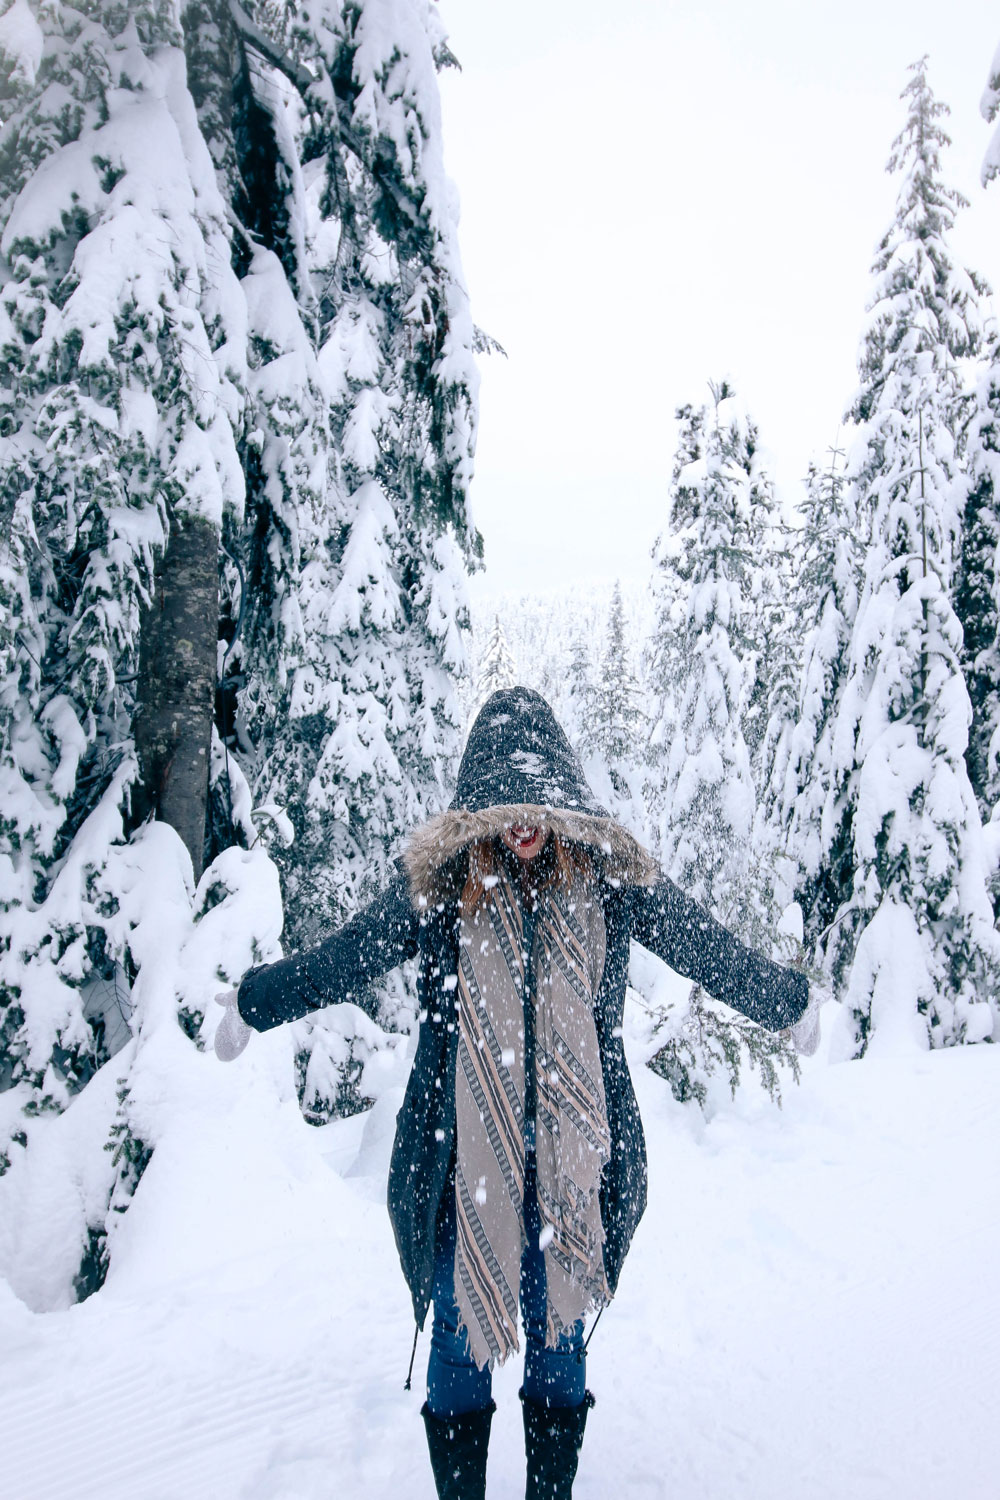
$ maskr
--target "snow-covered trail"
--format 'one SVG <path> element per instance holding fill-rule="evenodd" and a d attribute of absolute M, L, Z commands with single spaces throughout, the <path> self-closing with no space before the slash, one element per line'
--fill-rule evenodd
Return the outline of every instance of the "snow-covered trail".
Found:
<path fill-rule="evenodd" d="M 592 1343 L 589 1382 L 597 1393 L 575 1491 L 581 1500 L 670 1496 L 682 1500 L 993 1500 L 1000 1471 L 1000 1426 L 994 1416 L 1000 1377 L 1000 1299 L 995 1256 L 1000 1237 L 1000 1048 L 982 1047 L 899 1060 L 811 1068 L 780 1110 L 751 1099 L 705 1123 L 644 1068 L 634 1069 L 650 1148 L 650 1205 L 615 1299 Z M 400 1500 L 432 1500 L 420 1417 L 422 1377 L 402 1390 L 413 1329 L 382 1199 L 394 1100 L 388 1093 L 368 1117 L 309 1132 L 285 1105 L 277 1120 L 252 1120 L 233 1101 L 232 1069 L 222 1090 L 214 1153 L 157 1152 L 156 1216 L 139 1195 L 124 1222 L 119 1267 L 100 1296 L 63 1312 L 32 1314 L 0 1284 L 0 1435 L 4 1494 L 14 1500 Z M 489 1479 L 490 1500 L 517 1500 L 524 1493 L 517 1368 L 499 1371 Z M 285 1172 L 253 1176 L 260 1130 L 275 1138 Z M 420 1378 L 428 1341 L 422 1336 L 415 1373 Z"/>

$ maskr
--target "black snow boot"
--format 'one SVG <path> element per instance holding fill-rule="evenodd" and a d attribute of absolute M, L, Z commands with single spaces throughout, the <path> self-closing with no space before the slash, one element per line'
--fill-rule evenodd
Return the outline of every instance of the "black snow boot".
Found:
<path fill-rule="evenodd" d="M 522 1402 L 527 1464 L 526 1500 L 570 1500 L 589 1409 L 595 1404 L 595 1398 L 588 1390 L 581 1405 L 573 1408 L 548 1407 L 529 1400 L 522 1389 L 519 1393 Z"/>
<path fill-rule="evenodd" d="M 435 1417 L 425 1402 L 421 1412 L 425 1424 L 430 1460 L 439 1500 L 485 1500 L 487 1455 L 492 1418 L 496 1408 L 492 1401 L 490 1406 L 482 1410 L 447 1418 Z"/>

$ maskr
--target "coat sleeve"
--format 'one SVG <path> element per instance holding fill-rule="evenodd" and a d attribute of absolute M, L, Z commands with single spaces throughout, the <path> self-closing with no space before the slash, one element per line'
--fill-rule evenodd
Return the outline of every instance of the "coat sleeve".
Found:
<path fill-rule="evenodd" d="M 419 918 L 411 905 L 404 876 L 400 874 L 377 899 L 317 948 L 248 972 L 238 991 L 238 1011 L 250 1026 L 262 1032 L 324 1007 L 351 1000 L 370 1011 L 367 993 L 369 984 L 413 956 L 417 950 Z"/>
<path fill-rule="evenodd" d="M 808 1007 L 808 982 L 803 974 L 778 965 L 734 937 L 701 906 L 683 894 L 673 882 L 665 878 L 650 888 L 636 888 L 631 936 L 682 975 L 703 986 L 712 997 L 736 1009 L 770 1030 L 780 1030 L 796 1022 Z"/>

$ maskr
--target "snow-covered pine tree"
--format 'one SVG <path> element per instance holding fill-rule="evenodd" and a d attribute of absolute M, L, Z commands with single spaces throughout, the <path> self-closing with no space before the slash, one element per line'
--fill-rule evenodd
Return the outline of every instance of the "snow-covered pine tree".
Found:
<path fill-rule="evenodd" d="M 963 665 L 973 711 L 966 759 L 983 822 L 990 822 L 1000 806 L 1000 339 L 991 325 L 984 334 L 980 373 L 973 393 L 964 437 L 968 489 L 963 519 L 961 565 L 955 596 L 956 611 L 963 628 Z M 1000 50 L 998 46 L 979 105 L 985 120 L 994 122 L 1000 109 Z M 983 159 L 981 178 L 985 187 L 1000 173 L 1000 128 L 997 124 Z M 994 887 L 994 908 L 1000 912 L 1000 888 Z"/>
<path fill-rule="evenodd" d="M 235 242 L 249 311 L 251 403 L 245 448 L 247 522 L 230 543 L 228 651 L 220 727 L 230 752 L 226 771 L 248 779 L 258 804 L 287 810 L 296 839 L 284 848 L 285 819 L 264 815 L 257 829 L 283 870 L 288 941 L 307 946 L 346 918 L 384 882 L 399 835 L 441 800 L 457 753 L 460 713 L 454 685 L 464 672 L 465 569 L 480 547 L 466 510 L 474 431 L 474 335 L 457 258 L 454 209 L 442 166 L 435 69 L 451 60 L 435 13 L 425 1 L 319 4 L 294 15 L 279 5 L 248 12 L 212 0 L 185 10 L 201 114 L 241 236 Z M 312 1119 L 348 1099 L 370 1029 L 346 1012 L 297 1029 L 304 1106 Z M 236 80 L 228 114 L 226 79 Z"/>
<path fill-rule="evenodd" d="M 479 546 L 465 509 L 473 438 L 473 334 L 457 261 L 452 204 L 441 167 L 435 67 L 450 60 L 435 12 L 422 0 L 403 5 L 327 3 L 294 15 L 279 5 L 245 9 L 207 0 L 185 8 L 189 56 L 203 130 L 210 139 L 238 231 L 234 242 L 250 314 L 252 412 L 246 428 L 247 524 L 229 546 L 243 560 L 246 594 L 229 567 L 230 617 L 241 625 L 228 657 L 223 731 L 262 804 L 288 807 L 296 846 L 284 852 L 271 819 L 259 828 L 285 870 L 289 938 L 306 943 L 351 912 L 385 876 L 392 842 L 439 788 L 455 752 L 457 712 L 450 681 L 462 670 L 463 569 Z"/>
<path fill-rule="evenodd" d="M 756 788 L 763 787 L 770 769 L 765 756 L 775 753 L 782 733 L 775 720 L 783 703 L 787 706 L 788 656 L 795 651 L 789 638 L 789 600 L 793 575 L 791 534 L 783 518 L 756 423 L 745 413 L 738 439 L 734 436 L 733 461 L 745 469 L 747 476 L 747 512 L 745 546 L 755 565 L 749 570 L 745 617 L 745 663 L 749 681 L 742 717 L 743 732 L 751 758 L 751 768 Z"/>
<path fill-rule="evenodd" d="M 28 1111 L 59 1109 L 104 1059 L 99 1027 L 85 1016 L 83 985 L 114 967 L 106 932 L 115 894 L 101 891 L 102 873 L 133 801 L 173 819 L 199 872 L 213 700 L 218 538 L 225 508 L 242 502 L 242 479 L 233 432 L 240 413 L 237 287 L 229 267 L 225 213 L 187 93 L 175 6 L 18 7 L 20 53 L 7 61 L 13 86 L 0 143 L 0 407 L 6 506 L 2 686 L 3 1022 L 9 1082 Z M 175 699 L 187 641 L 198 645 L 185 664 L 201 690 L 184 704 L 195 716 L 171 749 L 153 719 Z M 181 642 L 166 640 L 160 622 L 177 616 L 144 606 L 162 602 L 171 565 L 175 579 L 199 580 Z M 170 799 L 182 758 L 199 783 L 184 790 L 185 811 Z"/>
<path fill-rule="evenodd" d="M 648 811 L 652 846 L 659 856 L 662 850 L 667 821 L 664 801 L 670 752 L 680 712 L 680 700 L 687 669 L 682 646 L 689 580 L 684 570 L 689 558 L 683 544 L 685 532 L 698 519 L 698 484 L 690 482 L 702 457 L 707 408 L 684 405 L 675 411 L 679 432 L 668 495 L 668 521 L 653 547 L 652 589 L 654 620 L 643 653 L 644 672 L 649 691 L 651 720 L 648 745 L 645 801 Z"/>
<path fill-rule="evenodd" d="M 831 922 L 851 893 L 853 870 L 850 806 L 834 776 L 833 734 L 845 680 L 847 651 L 859 593 L 861 560 L 857 535 L 857 514 L 850 506 L 855 492 L 847 486 L 842 450 L 834 448 L 824 469 L 810 463 L 802 506 L 803 526 L 798 538 L 795 582 L 790 595 L 791 612 L 801 643 L 801 667 L 795 686 L 795 702 L 784 757 L 775 756 L 768 792 L 770 841 L 793 883 L 786 897 L 797 900 L 803 912 L 804 942 L 808 953 L 817 956 Z"/>
<path fill-rule="evenodd" d="M 962 518 L 960 558 L 954 596 L 955 610 L 962 628 L 962 663 L 972 711 L 966 762 L 982 820 L 988 823 L 1000 804 L 1000 341 L 992 329 L 984 340 L 984 360 L 969 402 L 969 412 L 962 435 L 966 493 Z"/>
<path fill-rule="evenodd" d="M 608 765 L 635 763 L 641 746 L 642 708 L 639 699 L 639 690 L 631 658 L 632 631 L 626 618 L 620 582 L 616 581 L 611 598 L 600 677 L 597 687 L 597 712 L 599 721 L 595 726 L 598 748 Z"/>
<path fill-rule="evenodd" d="M 751 760 L 757 796 L 752 833 L 752 855 L 748 897 L 749 905 L 757 914 L 762 938 L 774 931 L 781 913 L 795 897 L 796 866 L 787 849 L 780 822 L 780 806 L 788 778 L 794 734 L 798 724 L 798 690 L 801 667 L 801 623 L 792 610 L 789 594 L 782 600 L 768 589 L 762 589 L 756 598 L 763 633 L 756 657 L 757 667 L 755 687 L 751 694 L 752 715 L 750 732 L 756 744 Z M 788 549 L 781 560 L 789 564 L 792 555 Z M 776 576 L 765 566 L 765 575 Z"/>
<path fill-rule="evenodd" d="M 963 199 L 942 181 L 940 152 L 949 141 L 940 122 L 947 108 L 933 97 L 921 59 L 903 93 L 908 115 L 888 163 L 901 179 L 894 218 L 876 254 L 874 295 L 860 360 L 861 387 L 849 414 L 861 429 L 850 457 L 850 476 L 857 498 L 864 555 L 863 586 L 848 653 L 847 678 L 834 731 L 834 777 L 850 804 L 855 871 L 851 895 L 843 902 L 827 949 L 835 978 L 840 979 L 857 1053 L 874 1045 L 947 1045 L 991 1036 L 996 1014 L 998 951 L 987 887 L 982 831 L 965 762 L 970 704 L 960 665 L 961 629 L 952 605 L 960 536 L 960 492 L 955 430 L 961 386 L 957 362 L 974 351 L 980 332 L 977 279 L 957 268 L 946 240 Z"/>
<path fill-rule="evenodd" d="M 494 624 L 479 665 L 477 689 L 477 704 L 481 706 L 495 691 L 515 686 L 517 682 L 517 671 L 498 612 L 494 617 Z"/>
<path fill-rule="evenodd" d="M 474 424 L 471 328 L 455 255 L 453 204 L 441 171 L 434 65 L 448 54 L 428 0 L 311 8 L 312 26 L 290 27 L 281 8 L 207 3 L 34 7 L 21 0 L 0 19 L 9 100 L 0 145 L 0 424 L 7 507 L 0 634 L 3 933 L 0 1003 L 6 1062 L 0 1081 L 0 1170 L 21 1209 L 35 1196 L 32 1140 L 104 1061 L 115 1008 L 132 1017 L 116 1090 L 97 1077 L 111 1160 L 65 1159 L 86 1188 L 80 1241 L 64 1246 L 68 1280 L 83 1294 L 101 1282 L 114 1215 L 123 1212 L 168 1116 L 172 1086 L 191 1064 L 209 995 L 274 952 L 281 919 L 276 873 L 263 850 L 220 849 L 235 834 L 256 841 L 245 769 L 259 793 L 280 792 L 281 732 L 293 781 L 299 744 L 317 760 L 329 744 L 331 701 L 342 725 L 361 721 L 384 681 L 398 777 L 396 835 L 440 793 L 458 744 L 451 681 L 461 667 L 464 558 L 478 547 L 465 509 Z M 159 710 L 189 629 L 162 630 L 191 559 L 170 562 L 174 541 L 197 531 L 201 634 L 216 639 L 221 528 L 225 562 L 215 794 L 233 805 L 209 821 L 209 869 L 194 893 L 202 852 L 197 816 L 185 827 L 162 795 L 166 758 L 141 716 Z M 342 305 L 370 301 L 375 286 L 381 367 L 343 393 L 323 359 Z M 355 646 L 366 612 L 395 614 L 382 677 L 369 676 Z M 388 415 L 367 425 L 375 464 L 363 474 L 347 432 L 356 393 Z M 341 777 L 353 816 L 380 743 L 378 725 Z M 316 664 L 330 692 L 311 718 L 300 668 Z M 369 566 L 372 512 L 387 538 L 387 566 Z M 178 824 L 188 849 L 161 820 L 127 831 L 147 809 Z M 209 766 L 211 679 L 199 761 Z"/>
<path fill-rule="evenodd" d="M 319 642 L 307 640 L 300 594 L 303 577 L 313 581 L 318 567 L 332 588 L 326 545 L 330 535 L 348 524 L 349 511 L 339 478 L 317 355 L 318 307 L 312 277 L 315 221 L 301 163 L 303 97 L 314 80 L 285 50 L 289 14 L 216 0 L 188 0 L 182 11 L 189 83 L 228 209 L 232 259 L 244 301 L 247 403 L 239 444 L 247 495 L 243 523 L 228 528 L 224 540 L 218 739 L 212 764 L 216 777 L 211 839 L 214 848 L 236 837 L 280 849 L 288 821 L 265 818 L 252 824 L 250 787 L 278 720 L 287 726 L 283 744 L 289 783 L 295 787 L 308 782 L 306 752 L 289 726 L 290 672 L 297 662 L 323 655 Z"/>
<path fill-rule="evenodd" d="M 336 472 L 325 511 L 302 533 L 303 554 L 269 578 L 262 574 L 286 530 L 265 492 L 255 528 L 263 587 L 252 591 L 269 603 L 250 630 L 279 628 L 270 693 L 246 712 L 257 755 L 252 781 L 261 800 L 290 806 L 297 845 L 284 857 L 292 941 L 309 942 L 348 914 L 384 880 L 400 833 L 434 809 L 445 793 L 459 748 L 461 715 L 453 683 L 466 670 L 461 629 L 466 619 L 465 570 L 480 548 L 466 505 L 474 439 L 474 334 L 458 260 L 452 192 L 442 170 L 436 68 L 451 60 L 436 13 L 426 0 L 313 5 L 290 29 L 296 58 L 320 78 L 307 92 L 299 139 L 308 182 L 306 223 L 322 385 L 331 413 Z"/>
<path fill-rule="evenodd" d="M 736 628 L 741 676 L 740 698 L 733 708 L 743 742 L 750 755 L 750 775 L 754 783 L 767 781 L 771 762 L 787 734 L 776 724 L 781 704 L 787 712 L 793 648 L 788 609 L 791 563 L 789 534 L 780 513 L 756 426 L 745 413 L 738 412 L 725 383 L 713 389 L 734 413 L 724 436 L 724 464 L 743 497 L 733 524 L 732 544 L 738 554 L 740 613 Z M 671 749 L 681 712 L 681 697 L 698 665 L 690 654 L 689 615 L 699 549 L 697 527 L 703 508 L 702 471 L 712 430 L 717 435 L 706 408 L 681 407 L 678 411 L 679 434 L 671 481 L 669 527 L 654 548 L 654 581 L 655 621 L 645 656 L 654 707 L 647 796 L 654 826 L 654 843 L 665 849 L 673 785 L 669 771 Z"/>
<path fill-rule="evenodd" d="M 713 385 L 713 407 L 704 421 L 701 458 L 682 468 L 677 485 L 685 494 L 685 510 L 678 527 L 681 540 L 678 570 L 688 592 L 679 641 L 680 677 L 678 725 L 671 746 L 663 797 L 668 822 L 661 835 L 664 868 L 685 890 L 711 907 L 725 921 L 731 921 L 741 905 L 755 805 L 751 766 L 741 723 L 751 681 L 745 664 L 747 612 L 753 561 L 749 553 L 750 478 L 743 460 L 747 426 L 729 384 Z"/>
<path fill-rule="evenodd" d="M 733 461 L 746 471 L 748 500 L 744 546 L 754 565 L 747 572 L 742 654 L 747 683 L 740 723 L 749 754 L 755 801 L 744 903 L 744 932 L 749 940 L 762 947 L 774 942 L 781 914 L 791 898 L 791 870 L 774 822 L 776 790 L 784 775 L 795 718 L 795 691 L 800 661 L 800 635 L 791 603 L 796 535 L 783 518 L 756 423 L 746 414 L 738 438 L 734 431 Z"/>
<path fill-rule="evenodd" d="M 587 753 L 594 715 L 594 684 L 593 643 L 585 632 L 573 636 L 570 646 L 567 673 L 567 697 L 565 723 L 566 732 L 577 751 L 581 756 Z"/>
<path fill-rule="evenodd" d="M 13 89 L 0 138 L 0 437 L 9 513 L 1 614 L 13 615 L 0 662 L 0 879 L 3 889 L 0 1001 L 6 1060 L 0 1080 L 0 1220 L 19 1223 L 16 1241 L 4 1238 L 4 1275 L 35 1263 L 42 1307 L 88 1294 L 102 1283 L 113 1233 L 166 1126 L 171 1102 L 198 1059 L 194 1039 L 208 995 L 274 950 L 281 921 L 276 872 L 261 852 L 224 851 L 195 887 L 202 864 L 218 625 L 218 546 L 224 518 L 239 515 L 244 488 L 237 441 L 244 409 L 243 305 L 230 262 L 227 216 L 188 87 L 176 4 L 26 5 L 0 36 Z"/>
<path fill-rule="evenodd" d="M 640 837 L 646 836 L 643 800 L 643 764 L 645 749 L 645 719 L 632 659 L 632 645 L 619 582 L 615 583 L 608 613 L 604 645 L 596 675 L 588 685 L 587 721 L 582 727 L 580 746 L 592 782 L 599 796 L 619 818 Z"/>
<path fill-rule="evenodd" d="M 659 677 L 660 716 L 676 713 L 663 786 L 652 788 L 660 809 L 661 864 L 676 881 L 728 923 L 761 944 L 774 935 L 760 930 L 759 903 L 748 899 L 748 883 L 755 874 L 751 843 L 756 800 L 743 722 L 757 674 L 757 654 L 764 624 L 754 617 L 753 553 L 756 435 L 726 381 L 712 387 L 712 409 L 680 409 L 680 441 L 671 484 L 671 540 L 659 544 L 660 582 L 653 662 Z M 734 1094 L 745 1072 L 756 1072 L 771 1097 L 780 1097 L 778 1068 L 797 1065 L 785 1042 L 714 1005 L 698 987 L 693 988 L 685 1015 L 662 1009 L 657 1024 L 659 1045 L 649 1065 L 668 1081 L 677 1099 L 707 1105 L 712 1074 L 720 1074 Z M 649 996 L 656 1007 L 654 979 Z"/>

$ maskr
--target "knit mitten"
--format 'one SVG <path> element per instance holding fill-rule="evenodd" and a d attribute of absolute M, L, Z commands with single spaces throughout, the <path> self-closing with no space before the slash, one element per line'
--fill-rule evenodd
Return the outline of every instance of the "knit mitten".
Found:
<path fill-rule="evenodd" d="M 215 1002 L 224 1008 L 224 1013 L 216 1029 L 214 1040 L 214 1049 L 217 1057 L 224 1062 L 230 1062 L 241 1054 L 249 1041 L 252 1031 L 240 1015 L 237 1005 L 237 991 L 234 989 L 215 996 Z"/>
<path fill-rule="evenodd" d="M 810 990 L 808 1007 L 798 1022 L 788 1028 L 786 1034 L 797 1052 L 804 1056 L 811 1056 L 816 1052 L 820 1039 L 819 1003 L 812 990 Z"/>

